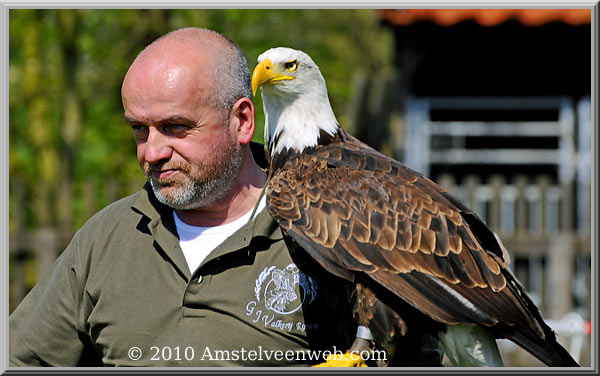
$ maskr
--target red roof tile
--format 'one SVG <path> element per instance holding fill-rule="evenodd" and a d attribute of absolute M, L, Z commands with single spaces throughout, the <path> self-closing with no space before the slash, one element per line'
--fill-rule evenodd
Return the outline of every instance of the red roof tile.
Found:
<path fill-rule="evenodd" d="M 591 9 L 388 9 L 379 11 L 380 17 L 393 25 L 405 26 L 422 21 L 430 21 L 442 26 L 449 26 L 465 20 L 473 20 L 483 26 L 495 26 L 510 19 L 515 20 L 526 26 L 539 26 L 551 22 L 559 21 L 572 25 L 591 24 Z"/>

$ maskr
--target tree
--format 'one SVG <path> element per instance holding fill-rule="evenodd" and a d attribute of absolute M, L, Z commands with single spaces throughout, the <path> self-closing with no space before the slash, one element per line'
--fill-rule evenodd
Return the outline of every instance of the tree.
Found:
<path fill-rule="evenodd" d="M 352 94 L 352 77 L 358 71 L 373 71 L 390 63 L 392 42 L 390 32 L 380 27 L 374 9 L 352 10 L 195 9 L 116 9 L 10 9 L 9 14 L 9 122 L 10 144 L 9 149 L 10 205 L 9 221 L 11 233 L 40 227 L 65 229 L 73 233 L 93 213 L 110 202 L 138 190 L 144 182 L 135 154 L 135 146 L 130 128 L 124 123 L 120 92 L 122 80 L 134 57 L 148 44 L 166 32 L 186 26 L 204 27 L 221 32 L 241 46 L 252 70 L 259 54 L 271 47 L 284 46 L 301 49 L 310 54 L 320 67 L 327 81 L 332 104 L 343 125 L 347 122 L 346 109 Z M 257 109 L 257 129 L 255 140 L 262 141 L 264 120 L 261 98 L 254 98 Z"/>

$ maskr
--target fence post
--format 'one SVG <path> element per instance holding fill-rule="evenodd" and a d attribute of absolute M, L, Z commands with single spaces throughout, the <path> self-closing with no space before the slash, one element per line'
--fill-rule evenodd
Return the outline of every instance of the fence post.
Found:
<path fill-rule="evenodd" d="M 369 123 L 369 117 L 368 106 L 370 83 L 369 77 L 367 73 L 363 71 L 359 71 L 354 76 L 353 82 L 352 84 L 354 93 L 351 99 L 348 109 L 349 116 L 348 127 L 348 132 L 358 137 L 367 132 L 364 126 Z"/>
<path fill-rule="evenodd" d="M 58 223 L 60 228 L 71 228 L 73 221 L 73 194 L 72 181 L 68 179 L 64 179 L 60 184 L 59 192 L 57 194 L 57 215 Z"/>
<path fill-rule="evenodd" d="M 514 184 L 517 190 L 516 206 L 515 211 L 516 216 L 515 219 L 516 224 L 515 229 L 515 233 L 519 238 L 526 237 L 528 233 L 527 208 L 527 204 L 525 196 L 525 191 L 528 181 L 527 176 L 523 175 L 517 175 L 514 180 Z"/>
<path fill-rule="evenodd" d="M 105 205 L 107 205 L 118 200 L 120 197 L 120 193 L 119 191 L 120 187 L 119 183 L 116 178 L 111 178 L 107 180 L 106 192 L 106 196 Z"/>
<path fill-rule="evenodd" d="M 456 183 L 453 175 L 449 174 L 442 174 L 438 177 L 437 182 L 440 186 L 448 191 L 451 195 L 456 196 Z"/>
<path fill-rule="evenodd" d="M 536 183 L 539 187 L 540 191 L 541 219 L 541 231 L 540 236 L 544 237 L 548 235 L 549 231 L 549 215 L 551 212 L 551 208 L 549 208 L 547 197 L 551 184 L 550 177 L 545 175 L 541 175 L 536 178 Z"/>
<path fill-rule="evenodd" d="M 33 232 L 33 240 L 32 247 L 35 255 L 38 268 L 38 279 L 50 268 L 57 258 L 58 250 L 58 232 L 53 228 L 47 227 L 43 227 Z"/>
<path fill-rule="evenodd" d="M 547 259 L 546 287 L 546 305 L 549 318 L 560 318 L 572 310 L 571 285 L 571 281 L 573 280 L 575 255 L 576 239 L 573 233 L 564 231 L 550 237 Z"/>
<path fill-rule="evenodd" d="M 496 232 L 500 232 L 501 226 L 501 187 L 505 184 L 504 179 L 502 175 L 492 175 L 489 180 L 489 184 L 493 191 L 493 198 L 490 203 L 490 212 L 488 216 L 488 223 L 491 228 Z"/>
<path fill-rule="evenodd" d="M 465 201 L 464 203 L 471 209 L 475 211 L 477 210 L 475 207 L 476 202 L 475 197 L 475 191 L 477 187 L 478 187 L 480 183 L 480 178 L 476 175 L 468 175 L 463 179 L 462 186 L 465 192 L 465 198 L 464 196 Z M 477 213 L 478 215 L 481 213 Z"/>
<path fill-rule="evenodd" d="M 9 215 L 10 219 L 9 224 L 9 252 L 13 262 L 10 266 L 9 275 L 11 279 L 9 296 L 10 310 L 14 309 L 17 303 L 20 302 L 27 292 L 25 273 L 25 265 L 29 255 L 26 249 L 27 237 L 25 231 L 25 218 L 24 213 L 26 190 L 25 182 L 21 179 L 16 178 L 10 180 L 11 195 L 11 199 L 9 203 Z"/>
<path fill-rule="evenodd" d="M 572 231 L 575 229 L 574 222 L 574 188 L 572 182 L 560 183 L 561 196 L 560 199 L 560 209 L 561 213 L 560 224 L 560 229 L 563 231 Z"/>
<path fill-rule="evenodd" d="M 84 206 L 83 213 L 85 220 L 89 219 L 96 211 L 97 205 L 97 198 L 98 190 L 97 183 L 93 180 L 88 180 L 83 183 L 83 190 L 82 194 Z"/>

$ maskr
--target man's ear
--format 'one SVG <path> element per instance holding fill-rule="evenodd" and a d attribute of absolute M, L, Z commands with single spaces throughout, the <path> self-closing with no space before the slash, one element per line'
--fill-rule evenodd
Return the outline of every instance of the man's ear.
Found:
<path fill-rule="evenodd" d="M 235 126 L 232 130 L 237 134 L 237 138 L 240 144 L 249 144 L 254 134 L 255 128 L 255 109 L 252 101 L 248 98 L 239 98 L 234 104 L 231 111 L 231 125 Z"/>

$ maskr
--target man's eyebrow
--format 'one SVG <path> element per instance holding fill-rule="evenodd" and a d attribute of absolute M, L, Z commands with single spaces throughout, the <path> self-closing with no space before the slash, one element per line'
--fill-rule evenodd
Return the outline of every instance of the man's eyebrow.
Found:
<path fill-rule="evenodd" d="M 178 123 L 186 125 L 191 125 L 195 124 L 193 121 L 188 118 L 184 116 L 178 115 L 174 115 L 167 118 L 158 121 L 159 124 L 171 124 Z M 129 118 L 131 117 L 124 116 L 124 119 L 127 123 L 132 124 L 141 124 L 142 122 L 134 118 Z"/>
<path fill-rule="evenodd" d="M 188 118 L 184 116 L 178 115 L 174 115 L 159 121 L 159 123 L 163 124 L 164 123 L 172 123 L 170 124 L 178 123 L 186 125 L 193 125 L 194 123 L 193 121 Z"/>

